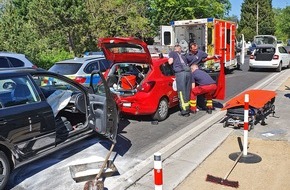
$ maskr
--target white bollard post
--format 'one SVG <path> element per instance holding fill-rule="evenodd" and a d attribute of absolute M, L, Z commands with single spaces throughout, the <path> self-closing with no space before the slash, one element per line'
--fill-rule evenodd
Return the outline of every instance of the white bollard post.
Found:
<path fill-rule="evenodd" d="M 161 153 L 158 152 L 154 154 L 154 176 L 155 190 L 162 190 L 163 180 L 163 175 L 162 166 Z"/>
<path fill-rule="evenodd" d="M 243 151 L 243 155 L 246 156 L 247 156 L 248 137 L 249 123 L 248 125 L 249 119 L 249 94 L 245 94 L 244 105 L 244 136 Z"/>

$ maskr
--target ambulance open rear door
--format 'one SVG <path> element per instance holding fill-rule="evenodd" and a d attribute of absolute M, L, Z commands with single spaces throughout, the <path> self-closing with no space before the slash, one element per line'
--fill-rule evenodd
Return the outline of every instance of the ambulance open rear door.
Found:
<path fill-rule="evenodd" d="M 175 45 L 175 41 L 173 27 L 171 26 L 161 26 L 161 45 L 164 46 L 173 46 Z"/>

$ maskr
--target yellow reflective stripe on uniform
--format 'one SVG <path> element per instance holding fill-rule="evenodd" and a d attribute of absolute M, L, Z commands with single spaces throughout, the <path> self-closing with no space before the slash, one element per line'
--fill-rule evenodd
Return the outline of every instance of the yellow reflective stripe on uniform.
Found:
<path fill-rule="evenodd" d="M 180 96 L 178 97 L 180 97 L 181 105 L 182 109 L 185 110 L 186 110 L 187 107 L 189 107 L 189 103 L 188 102 L 184 102 L 183 95 L 182 97 L 182 93 L 180 90 L 179 94 L 180 92 Z"/>
<path fill-rule="evenodd" d="M 196 100 L 190 100 L 189 104 L 191 104 L 189 105 L 195 107 L 196 105 Z"/>
<path fill-rule="evenodd" d="M 211 100 L 207 100 L 206 102 L 206 106 L 213 106 L 213 101 Z"/>

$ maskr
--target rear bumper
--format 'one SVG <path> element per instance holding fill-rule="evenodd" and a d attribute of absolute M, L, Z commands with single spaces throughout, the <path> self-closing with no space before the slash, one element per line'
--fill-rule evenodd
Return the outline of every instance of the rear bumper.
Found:
<path fill-rule="evenodd" d="M 250 60 L 249 62 L 249 66 L 255 68 L 278 68 L 280 62 L 279 60 L 263 61 Z"/>
<path fill-rule="evenodd" d="M 120 112 L 124 113 L 122 114 L 133 115 L 149 115 L 155 113 L 156 109 L 156 107 L 152 105 L 154 104 L 148 104 L 150 103 L 144 104 L 144 103 L 148 101 L 140 101 L 142 102 L 132 101 L 123 100 L 119 102 L 119 106 Z"/>

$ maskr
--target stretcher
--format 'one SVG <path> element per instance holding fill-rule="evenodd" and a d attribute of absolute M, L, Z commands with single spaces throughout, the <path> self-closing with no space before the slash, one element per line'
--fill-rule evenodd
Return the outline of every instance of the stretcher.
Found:
<path fill-rule="evenodd" d="M 275 91 L 265 90 L 248 90 L 237 96 L 228 101 L 222 109 L 223 110 L 227 110 L 226 115 L 223 121 L 223 125 L 224 127 L 233 126 L 234 128 L 238 128 L 243 127 L 244 123 L 244 104 L 245 94 L 249 94 L 249 117 L 248 121 L 249 125 L 249 130 L 253 129 L 256 124 L 260 122 L 261 125 L 266 125 L 265 118 L 271 113 L 274 117 L 275 111 L 275 107 L 274 103 L 275 101 L 276 93 Z"/>

